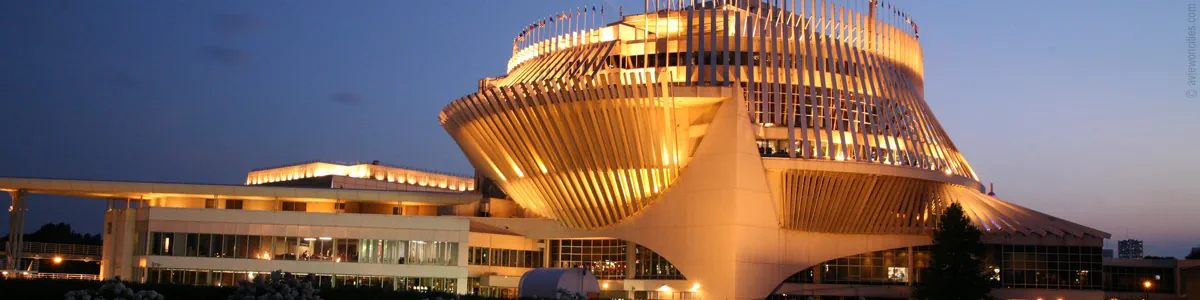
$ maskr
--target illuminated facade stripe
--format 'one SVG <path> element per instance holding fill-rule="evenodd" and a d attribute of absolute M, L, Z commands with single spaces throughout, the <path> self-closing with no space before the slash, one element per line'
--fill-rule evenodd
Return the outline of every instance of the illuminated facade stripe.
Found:
<path fill-rule="evenodd" d="M 267 169 L 255 170 L 248 173 L 245 181 L 245 185 L 258 185 L 309 178 L 328 176 L 346 176 L 355 178 L 372 179 L 382 181 L 407 184 L 415 186 L 432 187 L 453 191 L 475 191 L 475 179 L 470 177 L 458 176 L 382 165 L 361 163 L 355 164 L 345 164 L 322 162 L 309 162 Z"/>
<path fill-rule="evenodd" d="M 970 166 L 954 146 L 923 99 L 923 66 L 921 50 L 908 26 L 888 13 L 850 8 L 831 1 L 807 1 L 711 1 L 644 14 L 623 16 L 623 20 L 598 28 L 546 38 L 516 50 L 505 76 L 481 80 L 479 92 L 454 101 L 442 112 L 442 121 L 475 166 L 497 181 L 519 204 L 573 227 L 596 228 L 611 225 L 637 213 L 671 182 L 681 165 L 660 165 L 659 151 L 687 157 L 686 147 L 667 146 L 661 142 L 681 139 L 666 95 L 675 87 L 721 87 L 744 93 L 731 98 L 744 101 L 747 115 L 762 139 L 786 141 L 782 156 L 802 160 L 854 162 L 925 170 L 978 180 Z M 890 203 L 914 210 L 918 206 Z"/>
<path fill-rule="evenodd" d="M 542 215 L 560 220 L 573 227 L 594 228 L 613 224 L 647 207 L 678 175 L 680 150 L 678 138 L 685 137 L 676 131 L 672 101 L 666 94 L 665 85 L 654 83 L 654 76 L 646 84 L 634 76 L 624 76 L 612 81 L 605 77 L 597 79 L 556 80 L 539 83 L 525 83 L 488 89 L 453 102 L 441 114 L 442 123 L 466 151 L 468 157 L 483 173 L 498 179 L 498 184 L 521 205 Z"/>

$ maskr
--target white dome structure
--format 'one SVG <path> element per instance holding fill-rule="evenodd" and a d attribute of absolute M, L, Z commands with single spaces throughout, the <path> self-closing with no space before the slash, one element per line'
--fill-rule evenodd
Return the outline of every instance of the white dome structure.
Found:
<path fill-rule="evenodd" d="M 582 268 L 540 268 L 526 272 L 521 278 L 519 285 L 519 297 L 558 298 L 560 289 L 573 294 L 588 296 L 598 294 L 600 290 L 598 280 L 593 274 Z"/>

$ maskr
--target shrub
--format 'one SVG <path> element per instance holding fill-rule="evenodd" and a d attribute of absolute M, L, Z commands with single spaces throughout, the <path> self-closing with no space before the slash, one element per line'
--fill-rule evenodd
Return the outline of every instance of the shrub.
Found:
<path fill-rule="evenodd" d="M 272 272 L 269 278 L 258 277 L 254 278 L 253 282 L 239 279 L 236 290 L 227 298 L 230 300 L 319 300 L 322 298 L 317 295 L 318 290 L 313 288 L 311 283 L 313 279 L 311 274 L 302 282 L 297 280 L 288 274 L 286 281 L 282 272 L 277 270 Z"/>
<path fill-rule="evenodd" d="M 115 299 L 138 300 L 163 300 L 165 297 L 157 292 L 148 290 L 136 291 L 126 286 L 118 280 L 106 280 L 101 282 L 101 286 L 97 289 L 91 290 L 80 290 L 67 292 L 63 298 L 67 300 L 102 300 Z"/>

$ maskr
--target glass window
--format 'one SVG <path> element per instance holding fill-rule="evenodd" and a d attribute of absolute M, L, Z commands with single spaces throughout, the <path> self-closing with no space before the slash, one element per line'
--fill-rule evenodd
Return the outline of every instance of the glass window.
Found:
<path fill-rule="evenodd" d="M 306 203 L 302 202 L 283 201 L 282 206 L 282 211 L 297 211 L 302 212 L 306 211 Z"/>
<path fill-rule="evenodd" d="M 198 250 L 196 256 L 203 257 L 211 257 L 211 234 L 199 234 L 198 239 L 198 244 L 197 248 Z"/>
<path fill-rule="evenodd" d="M 358 247 L 359 239 L 338 239 L 338 244 L 337 248 L 339 255 L 335 260 L 339 259 L 343 262 L 357 262 L 359 254 L 358 251 Z"/>
<path fill-rule="evenodd" d="M 263 251 L 260 245 L 261 238 L 258 236 L 247 236 L 247 246 L 246 251 L 247 255 L 246 258 L 260 258 Z"/>
<path fill-rule="evenodd" d="M 288 242 L 288 237 L 272 237 L 272 249 L 271 251 L 272 259 L 277 260 L 289 260 L 288 256 L 291 252 L 289 251 Z"/>
<path fill-rule="evenodd" d="M 315 240 L 310 242 L 311 246 L 312 253 L 308 259 L 313 260 L 334 261 L 333 256 L 334 251 L 333 246 L 334 242 L 332 238 L 319 238 Z"/>
<path fill-rule="evenodd" d="M 174 256 L 186 256 L 186 245 L 187 235 L 183 233 L 172 233 L 170 241 L 170 248 L 169 255 Z"/>
<path fill-rule="evenodd" d="M 249 236 L 245 235 L 236 235 L 237 241 L 235 245 L 236 258 L 250 258 L 249 249 Z"/>
<path fill-rule="evenodd" d="M 551 267 L 582 267 L 590 269 L 599 279 L 621 279 L 625 277 L 625 262 L 626 244 L 623 240 L 605 239 L 589 239 L 587 240 L 554 240 L 550 242 L 551 255 L 550 259 Z"/>
<path fill-rule="evenodd" d="M 298 260 L 308 260 L 313 259 L 314 253 L 313 244 L 318 240 L 314 237 L 305 237 L 299 239 L 297 248 L 296 252 L 299 252 Z"/>
<path fill-rule="evenodd" d="M 135 255 L 146 255 L 147 243 L 147 232 L 138 232 L 136 236 L 137 241 L 136 244 Z"/>
<path fill-rule="evenodd" d="M 239 278 L 234 278 L 238 275 L 237 273 L 229 272 L 224 272 L 223 275 L 222 280 L 220 285 L 225 286 L 234 286 Z"/>
<path fill-rule="evenodd" d="M 151 255 L 163 255 L 165 252 L 168 244 L 164 242 L 164 234 L 159 232 L 155 232 L 151 234 L 151 241 L 149 246 Z"/>
<path fill-rule="evenodd" d="M 215 234 L 210 237 L 212 245 L 211 257 L 225 257 L 224 252 L 225 247 L 225 243 L 222 235 L 217 235 Z"/>
<path fill-rule="evenodd" d="M 185 256 L 197 256 L 199 246 L 199 242 L 198 240 L 199 234 L 191 233 L 186 234 L 186 251 Z"/>
<path fill-rule="evenodd" d="M 443 265 L 457 265 L 457 243 L 451 242 L 427 241 L 410 241 L 407 248 L 406 259 L 406 264 Z"/>

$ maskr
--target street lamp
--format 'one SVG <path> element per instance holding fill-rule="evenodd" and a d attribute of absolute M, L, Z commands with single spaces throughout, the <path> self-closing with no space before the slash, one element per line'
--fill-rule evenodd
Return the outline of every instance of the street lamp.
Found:
<path fill-rule="evenodd" d="M 1145 299 L 1149 300 L 1150 298 L 1150 292 L 1153 285 L 1153 283 L 1149 280 L 1145 280 L 1143 283 L 1143 287 L 1144 287 L 1146 291 L 1146 295 Z"/>

